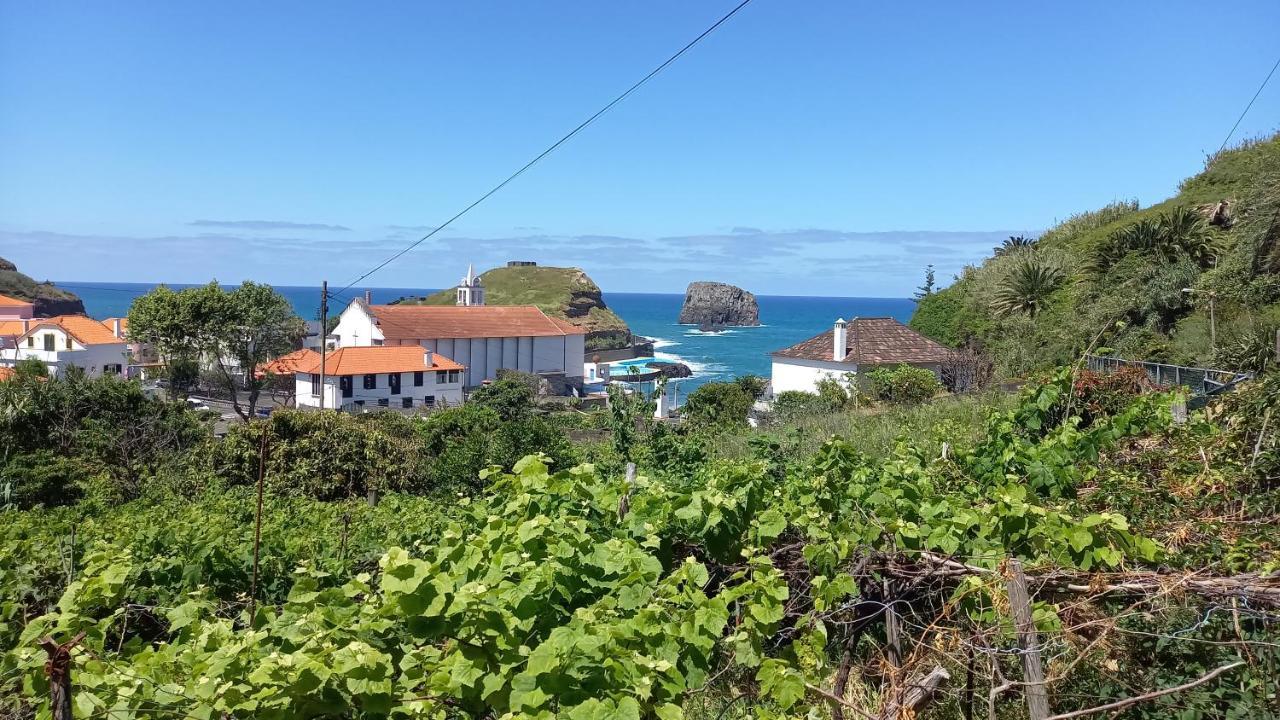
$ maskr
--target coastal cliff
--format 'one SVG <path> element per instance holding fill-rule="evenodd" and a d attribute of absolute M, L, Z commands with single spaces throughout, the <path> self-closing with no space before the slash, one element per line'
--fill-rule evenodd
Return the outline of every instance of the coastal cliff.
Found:
<path fill-rule="evenodd" d="M 484 287 L 486 305 L 534 305 L 550 316 L 561 318 L 585 330 L 588 351 L 628 347 L 632 335 L 625 322 L 606 305 L 600 288 L 582 269 L 527 265 L 492 268 L 481 274 L 480 279 Z M 453 288 L 422 298 L 404 298 L 397 302 L 403 304 L 454 305 L 456 297 Z"/>
<path fill-rule="evenodd" d="M 760 325 L 758 306 L 755 296 L 744 289 L 728 284 L 716 282 L 698 281 L 690 284 L 687 289 L 684 302 L 677 323 L 716 326 L 756 326 Z"/>
<path fill-rule="evenodd" d="M 0 294 L 33 303 L 34 316 L 39 317 L 49 317 L 68 314 L 85 314 L 84 304 L 79 297 L 48 282 L 40 283 L 18 271 L 15 264 L 0 257 Z"/>

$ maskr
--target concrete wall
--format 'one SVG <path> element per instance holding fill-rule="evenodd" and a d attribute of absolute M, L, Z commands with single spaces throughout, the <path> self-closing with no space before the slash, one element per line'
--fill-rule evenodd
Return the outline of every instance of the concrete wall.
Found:
<path fill-rule="evenodd" d="M 434 407 L 439 407 L 443 403 L 453 407 L 463 403 L 462 381 L 461 377 L 455 382 L 436 382 L 436 371 L 424 371 L 424 381 L 422 386 L 413 386 L 414 372 L 399 373 L 401 382 L 400 394 L 391 394 L 389 374 L 376 374 L 376 389 L 364 389 L 363 375 L 352 376 L 352 397 L 341 397 L 340 378 L 328 375 L 325 379 L 325 407 L 332 409 L 363 401 L 366 407 L 372 409 L 379 407 L 379 400 L 387 399 L 389 407 L 401 408 L 403 398 L 412 398 L 414 408 L 431 407 L 424 404 L 424 400 L 428 395 L 434 398 Z M 297 373 L 295 380 L 295 404 L 300 407 L 319 407 L 320 397 L 312 394 L 311 375 L 306 373 Z"/>

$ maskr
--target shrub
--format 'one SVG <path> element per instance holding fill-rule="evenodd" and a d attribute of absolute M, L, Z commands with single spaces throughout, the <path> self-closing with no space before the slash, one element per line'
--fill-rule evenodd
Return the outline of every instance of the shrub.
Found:
<path fill-rule="evenodd" d="M 1129 407 L 1138 396 L 1155 388 L 1144 369 L 1136 366 L 1123 366 L 1112 372 L 1100 373 L 1085 369 L 1077 372 L 1073 386 L 1073 394 L 1078 405 L 1082 426 L 1089 426 L 1096 418 L 1114 415 Z"/>
<path fill-rule="evenodd" d="M 867 374 L 870 382 L 872 395 L 878 400 L 897 405 L 913 405 L 921 403 L 930 398 L 943 388 L 936 375 L 930 370 L 903 364 L 894 368 L 882 367 L 873 370 Z"/>
<path fill-rule="evenodd" d="M 417 435 L 421 444 L 423 485 L 433 490 L 471 492 L 485 488 L 488 483 L 480 478 L 481 471 L 492 466 L 510 469 L 521 457 L 542 452 L 553 467 L 565 468 L 579 461 L 576 452 L 563 431 L 544 418 L 530 415 L 512 420 L 504 420 L 496 409 L 481 404 L 469 403 L 460 407 L 439 411 L 428 415 L 417 428 Z"/>
<path fill-rule="evenodd" d="M 509 372 L 503 374 L 496 380 L 473 391 L 468 398 L 468 403 L 494 410 L 502 420 L 513 420 L 525 417 L 533 410 L 539 380 L 536 375 L 520 372 Z"/>
<path fill-rule="evenodd" d="M 682 409 L 683 416 L 696 426 L 705 427 L 740 427 L 746 424 L 748 414 L 754 402 L 754 398 L 736 382 L 727 383 L 708 383 L 701 386 L 691 393 Z"/>

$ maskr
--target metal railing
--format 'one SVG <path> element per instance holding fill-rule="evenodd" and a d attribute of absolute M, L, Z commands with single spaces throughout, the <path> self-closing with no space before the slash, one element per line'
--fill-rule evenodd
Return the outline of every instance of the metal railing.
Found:
<path fill-rule="evenodd" d="M 1252 372 L 1193 367 L 1126 359 L 1108 356 L 1086 355 L 1087 366 L 1091 370 L 1098 372 L 1113 372 L 1123 367 L 1141 367 L 1153 383 L 1162 386 L 1181 386 L 1189 388 L 1192 392 L 1192 402 L 1201 406 L 1211 396 L 1226 392 L 1238 384 L 1256 377 Z"/>

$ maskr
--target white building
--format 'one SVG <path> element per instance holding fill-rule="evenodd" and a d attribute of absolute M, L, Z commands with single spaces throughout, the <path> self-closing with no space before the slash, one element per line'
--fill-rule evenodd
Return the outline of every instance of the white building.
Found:
<path fill-rule="evenodd" d="M 299 407 L 320 407 L 323 393 L 323 408 L 352 410 L 386 408 L 431 408 L 462 405 L 464 366 L 446 357 L 420 347 L 405 346 L 401 347 L 345 347 L 327 354 L 324 365 L 324 380 L 322 386 L 318 354 L 313 363 L 298 367 L 295 373 L 295 404 Z"/>
<path fill-rule="evenodd" d="M 795 345 L 772 353 L 771 386 L 775 394 L 787 391 L 816 392 L 818 381 L 829 378 L 843 381 L 848 374 L 872 369 L 877 366 L 895 366 L 903 364 L 927 368 L 940 375 L 942 364 L 950 354 L 951 350 L 891 318 L 856 318 L 850 323 L 838 318 L 832 329 Z"/>
<path fill-rule="evenodd" d="M 103 323 L 81 315 L 65 315 L 54 317 L 15 321 L 24 323 L 25 330 L 14 338 L 13 346 L 0 351 L 0 365 L 11 367 L 28 358 L 34 358 L 46 363 L 51 376 L 60 376 L 67 366 L 79 366 L 91 377 L 107 374 L 122 375 L 130 358 L 128 345 L 117 322 L 114 330 Z"/>
<path fill-rule="evenodd" d="M 470 307 L 484 305 L 484 289 L 480 277 L 474 274 L 473 266 L 469 265 L 467 274 L 460 282 L 456 290 L 456 306 Z"/>
<path fill-rule="evenodd" d="M 499 370 L 509 369 L 547 376 L 563 375 L 566 383 L 581 391 L 584 369 L 585 331 L 569 322 L 548 316 L 536 306 L 486 306 L 482 304 L 447 306 L 401 305 L 373 305 L 357 298 L 344 310 L 331 337 L 337 337 L 337 347 L 416 346 L 450 358 L 465 367 L 464 386 L 473 387 L 496 378 Z M 483 303 L 484 293 L 478 279 L 470 271 L 459 288 L 458 301 L 473 303 Z"/>

